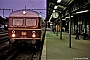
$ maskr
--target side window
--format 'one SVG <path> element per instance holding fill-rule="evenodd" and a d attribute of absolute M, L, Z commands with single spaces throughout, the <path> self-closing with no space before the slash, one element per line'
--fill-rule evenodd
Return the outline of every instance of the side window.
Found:
<path fill-rule="evenodd" d="M 43 19 L 42 22 L 42 27 L 45 27 L 45 23 Z"/>
<path fill-rule="evenodd" d="M 39 20 L 42 21 L 40 23 L 40 27 L 43 27 L 41 28 L 45 27 L 45 23 L 43 19 Z"/>

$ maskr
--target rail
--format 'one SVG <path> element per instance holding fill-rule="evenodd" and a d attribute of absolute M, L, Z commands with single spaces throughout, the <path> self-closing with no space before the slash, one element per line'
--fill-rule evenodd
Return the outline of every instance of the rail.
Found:
<path fill-rule="evenodd" d="M 8 31 L 4 31 L 6 32 L 0 32 L 0 44 L 8 41 Z"/>

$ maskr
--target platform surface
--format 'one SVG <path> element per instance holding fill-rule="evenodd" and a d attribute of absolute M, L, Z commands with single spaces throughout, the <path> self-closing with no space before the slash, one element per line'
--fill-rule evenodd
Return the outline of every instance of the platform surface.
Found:
<path fill-rule="evenodd" d="M 41 60 L 46 60 L 46 40 L 44 40 L 43 50 L 42 51 L 42 55 Z M 46 38 L 45 37 L 45 39 L 46 39 Z"/>
<path fill-rule="evenodd" d="M 46 31 L 45 42 L 46 40 L 45 44 L 46 43 L 43 48 L 42 56 L 42 60 L 46 60 L 44 59 L 49 60 L 90 60 L 90 40 L 83 40 L 82 36 L 81 38 L 80 36 L 80 40 L 76 40 L 75 37 L 75 35 L 70 36 L 72 37 L 71 40 L 71 48 L 69 48 L 69 41 L 70 41 L 69 37 L 69 33 L 63 32 L 62 35 L 62 40 L 60 40 L 60 32 L 57 37 L 56 34 L 55 34 L 51 31 Z"/>

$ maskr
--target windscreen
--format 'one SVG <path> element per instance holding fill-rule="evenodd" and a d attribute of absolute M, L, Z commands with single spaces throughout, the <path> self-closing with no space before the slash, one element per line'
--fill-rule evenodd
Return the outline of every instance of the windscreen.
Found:
<path fill-rule="evenodd" d="M 23 19 L 13 19 L 13 26 L 23 26 Z"/>
<path fill-rule="evenodd" d="M 26 19 L 26 26 L 36 26 L 36 19 Z"/>

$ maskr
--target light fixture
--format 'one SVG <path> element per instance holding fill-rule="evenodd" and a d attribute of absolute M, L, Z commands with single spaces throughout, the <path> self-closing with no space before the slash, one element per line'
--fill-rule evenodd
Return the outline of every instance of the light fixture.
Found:
<path fill-rule="evenodd" d="M 71 17 L 66 17 L 66 18 L 70 18 Z M 70 16 L 72 17 L 74 16 Z"/>
<path fill-rule="evenodd" d="M 54 9 L 57 9 L 58 6 L 55 6 Z"/>
<path fill-rule="evenodd" d="M 67 19 L 63 19 L 61 20 L 65 20 Z"/>
<path fill-rule="evenodd" d="M 78 13 L 82 13 L 90 11 L 88 10 L 84 10 L 86 11 L 75 12 Z"/>
<path fill-rule="evenodd" d="M 65 18 L 69 18 L 71 17 L 67 17 Z"/>
<path fill-rule="evenodd" d="M 31 36 L 34 38 L 37 36 L 34 34 Z"/>
<path fill-rule="evenodd" d="M 23 11 L 24 16 L 26 13 L 26 11 Z"/>
<path fill-rule="evenodd" d="M 60 3 L 61 1 L 62 0 L 57 0 L 57 3 Z"/>
<path fill-rule="evenodd" d="M 13 33 L 12 36 L 13 37 L 17 36 Z"/>
<path fill-rule="evenodd" d="M 12 30 L 12 33 L 15 33 L 15 30 Z"/>
<path fill-rule="evenodd" d="M 35 35 L 36 31 L 32 31 L 32 37 L 35 38 L 36 37 L 36 33 Z"/>
<path fill-rule="evenodd" d="M 55 12 L 55 10 L 52 11 Z"/>
<path fill-rule="evenodd" d="M 71 17 L 73 17 L 72 15 Z"/>

